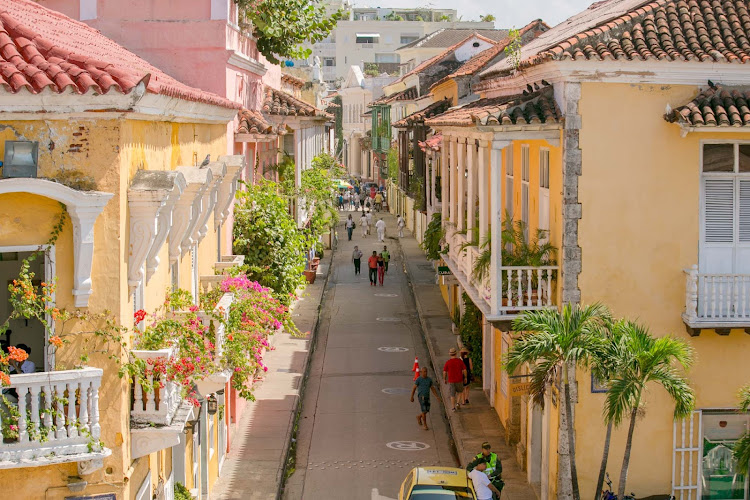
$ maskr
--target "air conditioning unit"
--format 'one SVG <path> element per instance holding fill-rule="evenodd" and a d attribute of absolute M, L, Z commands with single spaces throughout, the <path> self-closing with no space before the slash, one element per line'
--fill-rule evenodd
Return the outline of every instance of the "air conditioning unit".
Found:
<path fill-rule="evenodd" d="M 38 158 L 38 149 L 39 143 L 36 141 L 6 141 L 2 173 L 2 178 L 33 178 L 37 177 Z"/>

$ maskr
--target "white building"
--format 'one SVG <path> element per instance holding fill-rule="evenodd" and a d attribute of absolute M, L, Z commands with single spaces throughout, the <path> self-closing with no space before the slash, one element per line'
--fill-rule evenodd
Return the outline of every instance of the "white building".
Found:
<path fill-rule="evenodd" d="M 351 65 L 338 93 L 342 101 L 342 114 L 344 145 L 343 150 L 343 163 L 351 175 L 366 178 L 373 178 L 372 167 L 369 153 L 360 148 L 360 140 L 364 138 L 371 125 L 371 119 L 369 115 L 365 115 L 369 104 L 383 95 L 383 88 L 393 82 L 397 77 L 385 73 L 375 77 L 366 77 L 359 65 Z"/>

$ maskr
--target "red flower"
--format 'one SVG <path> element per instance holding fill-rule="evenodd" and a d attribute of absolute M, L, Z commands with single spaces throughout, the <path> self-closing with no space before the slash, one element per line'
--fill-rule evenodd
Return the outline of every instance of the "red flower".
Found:
<path fill-rule="evenodd" d="M 145 310 L 141 309 L 140 309 L 134 313 L 134 317 L 135 323 L 139 323 L 143 321 L 145 318 L 147 314 Z"/>
<path fill-rule="evenodd" d="M 62 339 L 58 336 L 52 336 L 51 338 L 50 336 L 49 342 L 54 345 L 58 348 L 62 346 L 64 344 L 63 343 Z"/>

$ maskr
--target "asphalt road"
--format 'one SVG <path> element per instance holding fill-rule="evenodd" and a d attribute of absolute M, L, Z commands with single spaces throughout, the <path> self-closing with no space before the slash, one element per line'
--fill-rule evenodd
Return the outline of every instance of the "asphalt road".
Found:
<path fill-rule="evenodd" d="M 426 465 L 456 466 L 456 462 L 449 439 L 448 427 L 441 404 L 433 398 L 428 431 L 418 426 L 416 419 L 419 409 L 418 403 L 408 401 L 413 379 L 412 367 L 416 355 L 423 367 L 428 365 L 427 351 L 421 333 L 413 298 L 405 275 L 398 245 L 395 218 L 387 214 L 382 214 L 388 228 L 385 243 L 378 244 L 374 228 L 370 237 L 362 238 L 357 214 L 353 213 L 358 225 L 352 241 L 347 241 L 346 230 L 339 228 L 339 242 L 323 304 L 316 348 L 312 359 L 297 436 L 296 469 L 286 483 L 284 498 L 289 500 L 354 499 L 397 499 L 400 485 L 411 467 Z M 366 258 L 374 250 L 380 251 L 386 244 L 392 255 L 384 286 L 371 287 L 368 280 Z M 361 275 L 354 276 L 351 254 L 356 243 L 364 254 Z M 342 222 L 349 212 L 342 212 Z"/>

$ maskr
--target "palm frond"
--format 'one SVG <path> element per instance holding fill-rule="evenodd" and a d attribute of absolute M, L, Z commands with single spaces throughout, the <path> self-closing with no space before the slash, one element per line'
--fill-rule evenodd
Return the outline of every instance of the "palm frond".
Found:
<path fill-rule="evenodd" d="M 748 472 L 748 464 L 750 464 L 750 432 L 746 432 L 741 438 L 736 441 L 733 450 L 733 455 L 736 462 L 736 473 L 745 474 Z"/>
<path fill-rule="evenodd" d="M 740 406 L 741 410 L 746 411 L 750 410 L 750 384 L 741 388 L 738 395 L 740 402 Z"/>

